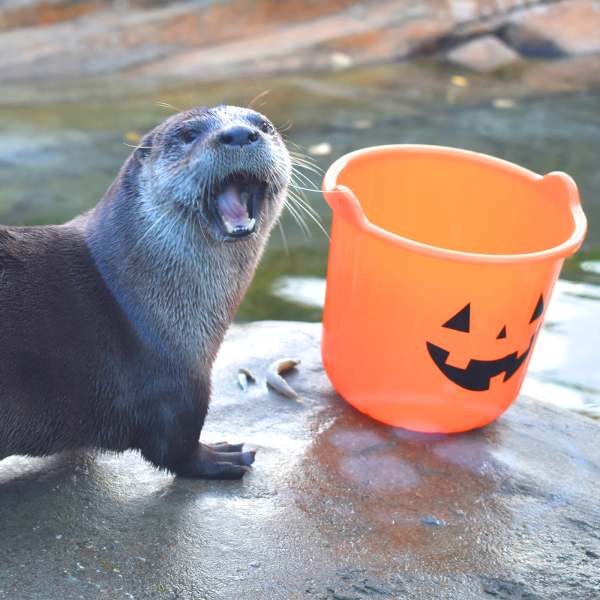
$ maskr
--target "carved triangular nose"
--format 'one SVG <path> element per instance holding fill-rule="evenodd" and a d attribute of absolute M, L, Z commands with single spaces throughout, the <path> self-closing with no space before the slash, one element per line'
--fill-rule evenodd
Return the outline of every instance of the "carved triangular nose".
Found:
<path fill-rule="evenodd" d="M 225 145 L 239 145 L 241 146 L 254 143 L 259 139 L 259 135 L 258 131 L 250 127 L 242 125 L 234 125 L 228 127 L 222 131 L 219 137 L 220 142 Z"/>

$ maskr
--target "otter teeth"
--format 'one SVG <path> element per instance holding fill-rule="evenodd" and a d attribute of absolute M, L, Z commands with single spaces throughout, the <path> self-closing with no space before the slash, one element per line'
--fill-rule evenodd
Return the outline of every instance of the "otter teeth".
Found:
<path fill-rule="evenodd" d="M 241 192 L 237 184 L 231 184 L 218 193 L 215 199 L 218 211 L 224 227 L 229 235 L 249 233 L 254 230 L 256 222 L 254 218 L 250 218 L 248 205 L 251 201 L 252 197 L 251 193 L 245 190 Z"/>
<path fill-rule="evenodd" d="M 222 215 L 221 217 L 224 224 L 229 234 L 232 234 L 234 231 L 234 229 L 230 222 Z"/>
<path fill-rule="evenodd" d="M 226 218 L 223 214 L 221 218 L 229 234 L 242 232 L 246 231 L 250 232 L 254 230 L 255 222 L 255 218 L 249 219 L 248 213 L 246 213 L 246 223 L 243 225 L 238 225 L 234 227 Z"/>

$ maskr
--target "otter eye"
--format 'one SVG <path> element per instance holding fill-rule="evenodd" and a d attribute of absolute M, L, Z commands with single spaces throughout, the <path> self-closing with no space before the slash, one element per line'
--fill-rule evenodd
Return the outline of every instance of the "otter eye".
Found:
<path fill-rule="evenodd" d="M 197 132 L 192 130 L 189 130 L 182 132 L 181 136 L 184 142 L 186 143 L 190 143 L 194 141 L 198 136 Z"/>
<path fill-rule="evenodd" d="M 261 121 L 261 122 L 258 126 L 261 131 L 265 133 L 271 133 L 273 132 L 273 128 L 269 123 L 265 121 Z"/>

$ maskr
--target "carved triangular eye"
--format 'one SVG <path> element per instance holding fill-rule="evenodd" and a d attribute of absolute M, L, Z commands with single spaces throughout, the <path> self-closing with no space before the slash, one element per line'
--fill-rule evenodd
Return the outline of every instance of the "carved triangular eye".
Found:
<path fill-rule="evenodd" d="M 539 299 L 535 308 L 529 324 L 533 323 L 536 320 L 543 314 L 544 309 L 543 294 L 541 294 Z"/>
<path fill-rule="evenodd" d="M 455 315 L 445 323 L 444 322 L 443 327 L 463 332 L 469 333 L 470 321 L 470 303 L 469 303 Z"/>
<path fill-rule="evenodd" d="M 506 326 L 504 326 L 500 333 L 498 335 L 496 339 L 503 339 L 507 337 L 506 332 Z"/>

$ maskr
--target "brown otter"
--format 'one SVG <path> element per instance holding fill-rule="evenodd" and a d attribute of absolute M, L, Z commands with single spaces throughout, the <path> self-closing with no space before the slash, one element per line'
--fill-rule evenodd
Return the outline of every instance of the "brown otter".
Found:
<path fill-rule="evenodd" d="M 144 137 L 96 208 L 59 227 L 0 227 L 0 459 L 13 454 L 46 455 L 69 449 L 96 447 L 116 451 L 133 448 L 158 467 L 182 476 L 227 479 L 241 478 L 254 460 L 254 452 L 242 451 L 241 445 L 199 443 L 199 438 L 209 404 L 212 364 L 236 309 L 251 280 L 270 231 L 282 209 L 291 172 L 290 157 L 279 134 L 265 117 L 250 109 L 222 106 L 212 109 L 199 108 L 174 115 Z"/>

